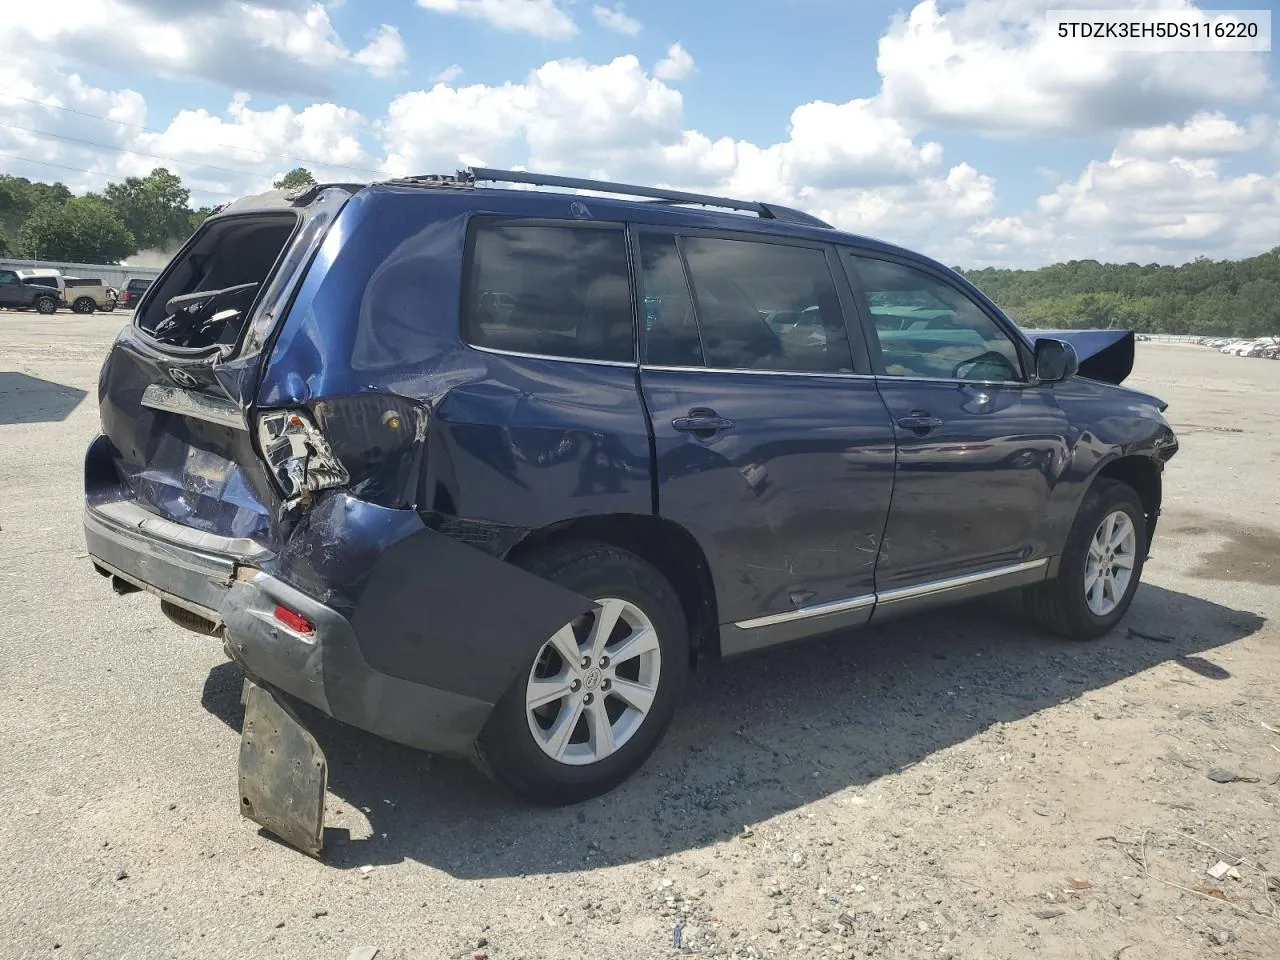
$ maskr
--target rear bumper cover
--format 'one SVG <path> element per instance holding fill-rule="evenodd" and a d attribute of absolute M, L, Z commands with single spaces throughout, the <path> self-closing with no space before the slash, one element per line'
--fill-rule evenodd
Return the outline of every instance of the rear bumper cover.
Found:
<path fill-rule="evenodd" d="M 161 518 L 126 500 L 85 507 L 84 528 L 89 555 L 97 569 L 201 616 L 221 627 L 226 652 L 252 675 L 283 690 L 339 720 L 397 742 L 435 752 L 458 755 L 467 753 L 492 710 L 492 701 L 453 692 L 383 673 L 368 666 L 348 617 L 263 569 L 274 557 L 252 541 L 207 534 Z M 313 636 L 298 635 L 273 617 L 277 603 L 303 615 L 316 626 Z"/>

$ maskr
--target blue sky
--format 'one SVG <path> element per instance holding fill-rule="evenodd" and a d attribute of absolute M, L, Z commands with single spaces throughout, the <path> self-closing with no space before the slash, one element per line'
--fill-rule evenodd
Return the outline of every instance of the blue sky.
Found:
<path fill-rule="evenodd" d="M 699 0 L 605 0 L 203 0 L 46 0 L 46 15 L 20 24 L 0 81 L 0 172 L 65 181 L 79 191 L 162 164 L 180 173 L 203 203 L 256 191 L 301 159 L 323 176 L 350 179 L 452 169 L 467 162 L 526 166 L 774 199 L 812 210 L 849 229 L 914 246 L 954 263 L 1033 265 L 1069 258 L 1173 262 L 1259 253 L 1280 243 L 1280 143 L 1276 53 L 1115 53 L 1056 46 L 1044 33 L 1044 3 L 1033 0 Z M 1059 0 L 1051 6 L 1123 7 L 1123 0 Z M 1143 0 L 1134 7 L 1186 9 L 1191 0 Z M 1233 9 L 1238 3 L 1200 2 L 1199 8 Z"/>

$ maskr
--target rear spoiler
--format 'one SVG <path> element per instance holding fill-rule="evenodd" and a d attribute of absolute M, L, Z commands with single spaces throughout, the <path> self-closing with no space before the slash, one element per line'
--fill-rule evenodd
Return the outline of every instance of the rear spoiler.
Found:
<path fill-rule="evenodd" d="M 1057 339 L 1070 343 L 1076 351 L 1079 362 L 1079 375 L 1092 379 L 1113 384 L 1121 384 L 1132 372 L 1135 350 L 1135 338 L 1133 330 L 1054 330 L 1050 331 L 1024 331 L 1033 342 L 1039 339 Z"/>

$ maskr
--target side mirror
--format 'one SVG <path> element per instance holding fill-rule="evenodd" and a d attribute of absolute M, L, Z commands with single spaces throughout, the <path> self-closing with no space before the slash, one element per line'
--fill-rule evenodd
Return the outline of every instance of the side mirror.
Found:
<path fill-rule="evenodd" d="M 1078 358 L 1074 348 L 1069 342 L 1053 339 L 1040 339 L 1035 342 L 1035 367 L 1037 379 L 1040 383 L 1055 383 L 1068 379 L 1078 372 Z"/>

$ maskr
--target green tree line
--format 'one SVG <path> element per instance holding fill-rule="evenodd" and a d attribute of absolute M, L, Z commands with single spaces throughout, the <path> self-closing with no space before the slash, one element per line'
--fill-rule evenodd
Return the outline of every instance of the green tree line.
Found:
<path fill-rule="evenodd" d="M 144 177 L 132 177 L 108 184 L 102 192 L 75 197 L 65 184 L 34 182 L 22 177 L 0 175 L 0 255 L 19 258 L 96 263 L 117 263 L 141 250 L 166 250 L 185 240 L 212 211 L 210 207 L 191 207 L 190 193 L 178 176 L 160 166 Z M 274 182 L 277 188 L 292 189 L 316 182 L 310 172 L 299 166 Z"/>
<path fill-rule="evenodd" d="M 1071 261 L 1033 270 L 987 269 L 961 271 L 1024 328 L 1098 328 L 1132 329 L 1139 332 L 1250 337 L 1280 335 L 1280 246 L 1258 256 L 1235 261 L 1200 258 L 1181 266 L 1107 264 L 1092 260 Z"/>

